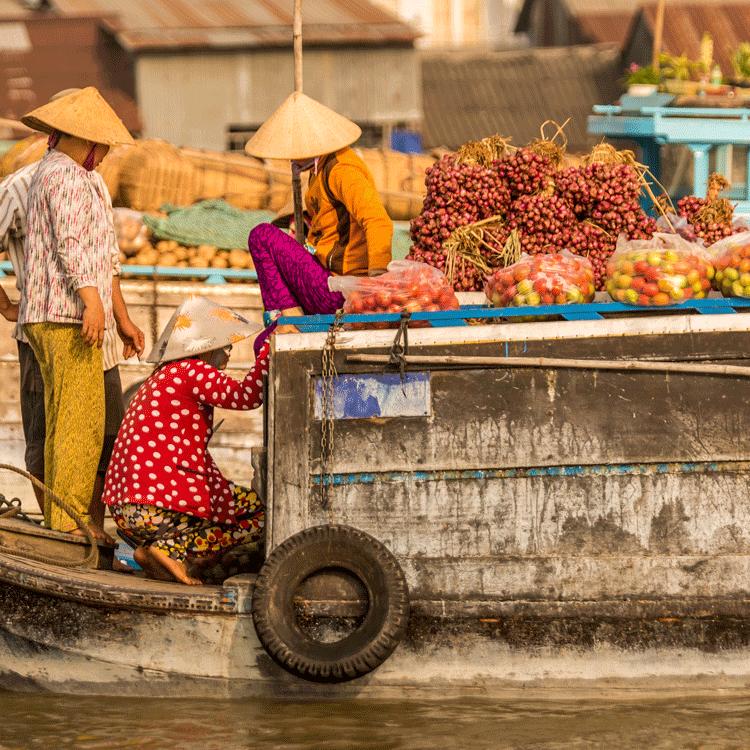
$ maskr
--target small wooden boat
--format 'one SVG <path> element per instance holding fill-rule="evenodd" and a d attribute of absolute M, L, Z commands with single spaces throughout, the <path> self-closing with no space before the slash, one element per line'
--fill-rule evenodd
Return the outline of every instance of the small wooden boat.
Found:
<path fill-rule="evenodd" d="M 68 570 L 0 553 L 0 674 L 4 687 L 122 695 L 348 695 L 417 691 L 442 695 L 451 687 L 489 692 L 533 686 L 589 687 L 596 685 L 690 689 L 745 684 L 750 673 L 750 356 L 749 305 L 714 299 L 657 313 L 599 305 L 540 310 L 544 321 L 460 327 L 449 316 L 481 317 L 481 310 L 426 314 L 435 327 L 409 331 L 408 349 L 393 330 L 345 331 L 332 349 L 327 318 L 302 321 L 309 332 L 276 338 L 269 377 L 264 448 L 254 455 L 267 503 L 267 558 L 259 574 L 230 577 L 222 586 L 187 587 L 94 570 Z"/>

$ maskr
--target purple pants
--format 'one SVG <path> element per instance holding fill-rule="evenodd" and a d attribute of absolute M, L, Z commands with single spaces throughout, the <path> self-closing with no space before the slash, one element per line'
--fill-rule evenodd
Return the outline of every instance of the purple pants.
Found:
<path fill-rule="evenodd" d="M 343 294 L 330 292 L 327 283 L 331 273 L 322 267 L 315 257 L 289 235 L 273 225 L 265 223 L 257 226 L 249 233 L 248 247 L 253 260 L 264 305 L 266 311 L 282 310 L 300 306 L 305 314 L 334 314 L 344 303 Z M 254 348 L 256 355 L 277 324 L 273 323 L 255 339 Z"/>

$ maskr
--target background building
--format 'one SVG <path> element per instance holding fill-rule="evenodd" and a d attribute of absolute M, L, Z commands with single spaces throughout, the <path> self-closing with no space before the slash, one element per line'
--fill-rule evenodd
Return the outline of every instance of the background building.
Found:
<path fill-rule="evenodd" d="M 518 44 L 513 31 L 521 0 L 374 0 L 380 5 L 397 14 L 420 31 L 419 47 L 426 48 L 467 47 L 504 48 Z"/>
<path fill-rule="evenodd" d="M 49 90 L 93 83 L 108 91 L 116 107 L 121 96 L 138 105 L 142 136 L 163 138 L 178 144 L 219 150 L 239 144 L 266 119 L 292 90 L 293 81 L 291 0 L 179 0 L 0 0 L 0 88 L 24 93 L 0 98 L 0 116 L 17 117 L 48 97 Z M 365 0 L 354 3 L 306 2 L 304 8 L 305 92 L 359 123 L 364 130 L 363 145 L 386 143 L 391 130 L 399 126 L 420 127 L 422 114 L 420 68 L 414 44 L 417 32 L 400 18 Z M 81 45 L 69 29 L 84 20 L 87 37 Z M 28 29 L 45 22 L 44 39 L 36 43 Z M 53 44 L 56 53 L 42 55 L 44 43 Z M 54 80 L 54 85 L 41 85 L 43 75 Z"/>

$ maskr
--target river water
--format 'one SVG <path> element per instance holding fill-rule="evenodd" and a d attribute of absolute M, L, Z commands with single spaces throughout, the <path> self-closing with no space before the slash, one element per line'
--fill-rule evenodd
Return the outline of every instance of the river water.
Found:
<path fill-rule="evenodd" d="M 717 692 L 714 697 L 659 700 L 628 695 L 627 701 L 602 699 L 570 701 L 507 699 L 477 699 L 439 702 L 390 702 L 194 701 L 179 701 L 19 695 L 0 692 L 0 746 L 1 750 L 76 748 L 123 748 L 229 750 L 250 748 L 254 750 L 318 748 L 329 750 L 497 750 L 501 748 L 555 749 L 559 748 L 674 749 L 750 748 L 750 695 Z"/>

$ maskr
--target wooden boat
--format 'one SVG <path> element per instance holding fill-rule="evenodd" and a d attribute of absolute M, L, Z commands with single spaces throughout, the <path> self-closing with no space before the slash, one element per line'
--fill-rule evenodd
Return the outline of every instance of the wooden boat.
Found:
<path fill-rule="evenodd" d="M 321 364 L 330 319 L 306 319 L 303 334 L 277 337 L 269 376 L 264 450 L 255 455 L 267 503 L 268 560 L 260 574 L 231 577 L 223 585 L 194 588 L 137 579 L 105 571 L 65 570 L 0 553 L 0 671 L 3 686 L 21 689 L 149 695 L 350 695 L 409 690 L 443 695 L 452 687 L 488 692 L 534 686 L 588 687 L 595 685 L 671 688 L 744 685 L 750 672 L 750 409 L 750 330 L 747 303 L 714 299 L 657 313 L 604 304 L 537 311 L 550 319 L 469 326 L 455 324 L 479 311 L 425 315 L 433 327 L 409 331 L 408 352 L 394 330 L 343 331 L 329 354 L 337 373 Z M 378 668 L 352 680 L 327 685 L 300 678 L 253 619 L 253 600 L 268 584 L 267 568 L 298 535 L 343 525 L 390 551 L 408 585 L 410 614 L 399 644 Z M 330 544 L 329 580 L 289 594 L 307 615 L 351 621 L 379 605 L 376 590 L 333 581 L 347 563 Z M 499 319 L 524 312 L 495 311 Z"/>

